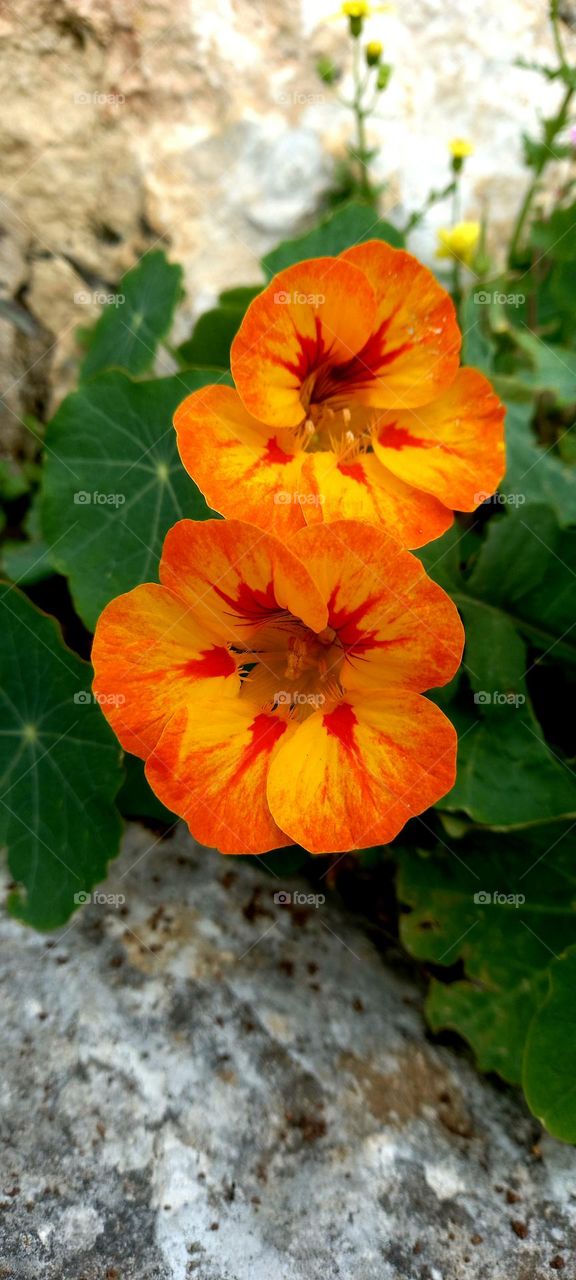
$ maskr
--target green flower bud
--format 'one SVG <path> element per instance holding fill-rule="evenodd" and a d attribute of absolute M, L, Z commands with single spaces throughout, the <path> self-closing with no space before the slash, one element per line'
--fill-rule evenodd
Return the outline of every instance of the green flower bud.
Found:
<path fill-rule="evenodd" d="M 334 84 L 339 75 L 339 70 L 329 57 L 325 56 L 318 57 L 316 65 L 316 70 L 319 77 L 325 84 L 330 85 Z"/>
<path fill-rule="evenodd" d="M 377 83 L 377 88 L 382 91 L 386 89 L 389 83 L 393 69 L 391 65 L 386 63 L 381 63 L 378 68 Z"/>

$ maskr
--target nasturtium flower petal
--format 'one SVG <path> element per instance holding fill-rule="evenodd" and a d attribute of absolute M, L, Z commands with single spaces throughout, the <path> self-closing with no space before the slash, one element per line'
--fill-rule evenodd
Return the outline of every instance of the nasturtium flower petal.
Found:
<path fill-rule="evenodd" d="M 503 410 L 483 376 L 471 370 L 458 370 L 461 337 L 452 300 L 430 271 L 409 254 L 376 240 L 349 249 L 337 257 L 313 259 L 282 270 L 251 304 L 233 344 L 231 362 L 237 389 L 205 388 L 188 397 L 174 416 L 182 460 L 213 508 L 226 516 L 246 516 L 258 526 L 288 538 L 301 526 L 345 518 L 362 518 L 382 525 L 405 547 L 419 547 L 441 535 L 451 524 L 454 510 L 472 510 L 494 489 L 504 473 Z"/>
<path fill-rule="evenodd" d="M 95 682 L 103 710 L 125 747 L 145 758 L 148 780 L 166 805 L 186 819 L 195 838 L 229 852 L 259 853 L 297 839 L 314 852 L 356 847 L 395 835 L 407 818 L 437 800 L 453 783 L 456 735 L 446 718 L 419 692 L 450 680 L 461 655 L 462 630 L 454 604 L 426 575 L 420 563 L 378 527 L 356 520 L 302 527 L 287 546 L 272 535 L 238 520 L 198 522 L 182 521 L 167 535 L 161 562 L 161 585 L 145 584 L 108 605 L 98 622 L 93 650 Z"/>
<path fill-rule="evenodd" d="M 453 512 L 430 494 L 415 489 L 382 465 L 375 453 L 359 454 L 348 462 L 334 453 L 326 451 L 310 454 L 302 473 L 302 485 L 307 499 L 302 505 L 302 513 L 307 524 L 314 524 L 341 519 L 360 519 L 378 524 L 397 540 L 401 546 L 416 548 L 440 536 L 453 524 Z"/>
<path fill-rule="evenodd" d="M 236 660 L 208 619 L 198 620 L 183 600 L 157 584 L 144 584 L 110 602 L 100 616 L 92 653 L 96 674 L 94 691 L 111 725 L 125 750 L 145 759 L 171 716 L 186 701 L 192 686 L 205 680 L 212 686 L 211 696 L 217 700 L 239 691 L 240 683 Z"/>
<path fill-rule="evenodd" d="M 355 521 L 338 521 L 300 531 L 291 542 L 291 547 L 303 560 L 328 605 L 328 627 L 335 630 L 346 657 L 339 676 L 343 689 L 369 690 L 393 685 L 419 692 L 445 684 L 452 678 L 461 662 L 464 640 L 463 627 L 456 607 L 443 590 L 428 577 L 420 561 L 414 556 L 400 549 L 397 543 L 375 526 Z"/>
<path fill-rule="evenodd" d="M 490 383 L 478 370 L 462 368 L 449 388 L 434 401 L 416 410 L 390 411 L 378 416 L 373 426 L 373 449 L 379 461 L 405 483 L 437 496 L 447 507 L 465 511 L 474 510 L 483 499 L 494 491 L 505 471 L 505 453 L 503 436 L 504 408 L 493 391 Z M 484 489 L 479 484 L 479 474 L 482 478 Z"/>
<path fill-rule="evenodd" d="M 308 719 L 285 735 L 271 761 L 266 789 L 272 814 L 293 839 L 312 852 L 338 852 L 391 841 L 410 818 L 420 813 L 453 785 L 456 768 L 456 733 L 451 723 L 438 707 L 418 694 L 393 687 L 376 692 L 350 694 L 333 707 L 318 710 Z"/>
<path fill-rule="evenodd" d="M 244 638 L 252 630 L 272 621 L 285 609 L 314 630 L 322 630 L 326 624 L 326 608 L 305 566 L 292 552 L 277 539 L 246 523 L 235 520 L 197 522 L 182 519 L 169 531 L 165 541 L 160 566 L 161 583 L 181 597 L 198 619 L 227 639 Z"/>
<path fill-rule="evenodd" d="M 322 369 L 332 370 L 344 366 L 363 346 L 369 337 L 376 312 L 376 299 L 366 274 L 341 258 L 325 257 L 294 265 L 277 274 L 269 286 L 251 302 L 231 350 L 231 370 L 239 393 L 247 409 L 263 422 L 279 427 L 295 427 L 303 421 L 306 414 L 301 394 Z"/>
<path fill-rule="evenodd" d="M 250 415 L 234 388 L 213 386 L 202 395 L 188 397 L 178 409 L 174 419 L 181 459 L 213 510 L 220 511 L 223 499 L 228 517 L 237 517 L 273 532 L 282 539 L 287 539 L 305 522 L 301 507 L 306 500 L 307 489 L 302 473 L 309 456 L 295 441 L 293 433 L 264 426 Z"/>
<path fill-rule="evenodd" d="M 272 816 L 266 797 L 266 780 L 275 749 L 288 727 L 288 722 L 256 708 L 248 701 L 215 700 L 200 693 L 191 697 L 168 723 L 147 761 L 145 772 L 151 787 L 166 806 L 184 817 L 196 839 L 225 853 L 260 854 L 292 843 L 292 839 L 280 829 Z"/>
<path fill-rule="evenodd" d="M 343 376 L 344 385 L 363 403 L 385 408 L 392 407 L 410 408 L 428 403 L 449 386 L 457 372 L 461 340 L 455 309 L 451 299 L 430 271 L 408 253 L 379 241 L 365 243 L 346 250 L 341 257 L 362 271 L 373 287 L 377 301 L 377 317 L 369 340 Z"/>

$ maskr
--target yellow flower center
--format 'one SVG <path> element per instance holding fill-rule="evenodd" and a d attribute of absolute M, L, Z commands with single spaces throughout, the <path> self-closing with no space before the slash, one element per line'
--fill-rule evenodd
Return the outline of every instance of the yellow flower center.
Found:
<path fill-rule="evenodd" d="M 365 452 L 371 447 L 370 412 L 366 407 L 349 401 L 347 394 L 335 394 L 330 381 L 330 368 L 315 370 L 302 386 L 301 399 L 306 417 L 295 433 L 295 443 L 298 448 L 313 452 L 329 450 L 336 453 L 340 460 L 350 461 L 360 452 Z M 327 392 L 327 398 L 323 398 L 323 392 Z"/>
<path fill-rule="evenodd" d="M 299 620 L 287 614 L 285 618 L 265 625 L 244 649 L 245 669 L 242 685 L 242 695 L 257 703 L 263 709 L 276 712 L 284 718 L 303 719 L 322 707 L 339 699 L 342 692 L 338 679 L 345 653 L 335 631 L 329 627 L 319 634 L 314 633 Z"/>

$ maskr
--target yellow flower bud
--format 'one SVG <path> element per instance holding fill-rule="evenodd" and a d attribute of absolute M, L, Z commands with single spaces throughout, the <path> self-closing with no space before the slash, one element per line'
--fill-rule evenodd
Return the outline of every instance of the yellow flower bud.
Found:
<path fill-rule="evenodd" d="M 479 223 L 475 221 L 462 221 L 452 227 L 438 229 L 438 245 L 436 253 L 437 258 L 447 258 L 451 260 L 460 262 L 469 267 L 474 259 L 479 242 L 481 229 Z"/>
<path fill-rule="evenodd" d="M 332 16 L 339 18 L 345 17 L 349 20 L 351 35 L 356 38 L 361 35 L 364 21 L 375 14 L 391 11 L 392 6 L 388 4 L 380 4 L 374 5 L 365 0 L 344 0 L 337 14 Z"/>
<path fill-rule="evenodd" d="M 377 41 L 370 41 L 367 45 L 365 51 L 366 62 L 369 67 L 374 67 L 379 65 L 383 50 L 381 42 Z"/>
<path fill-rule="evenodd" d="M 463 159 L 468 157 L 474 153 L 474 146 L 470 141 L 464 138 L 453 138 L 448 145 L 449 151 L 452 157 L 456 159 Z"/>

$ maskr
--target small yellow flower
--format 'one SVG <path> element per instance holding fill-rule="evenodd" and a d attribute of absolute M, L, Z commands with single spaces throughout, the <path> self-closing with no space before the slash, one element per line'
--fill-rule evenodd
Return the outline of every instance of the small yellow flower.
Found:
<path fill-rule="evenodd" d="M 364 21 L 376 14 L 392 11 L 393 6 L 389 4 L 372 4 L 365 0 L 344 0 L 336 14 L 331 15 L 331 20 L 344 18 L 349 20 L 351 35 L 356 38 L 361 34 Z"/>
<path fill-rule="evenodd" d="M 474 146 L 470 141 L 464 138 L 455 138 L 449 141 L 448 148 L 451 155 L 454 159 L 463 159 L 468 157 L 474 153 Z"/>
<path fill-rule="evenodd" d="M 375 41 L 369 41 L 365 50 L 366 62 L 369 67 L 374 67 L 379 64 L 383 51 L 383 46 L 381 42 L 373 40 Z"/>
<path fill-rule="evenodd" d="M 363 0 L 346 0 L 341 6 L 338 16 L 350 18 L 365 19 L 371 17 L 374 13 L 384 12 L 390 9 L 390 5 L 373 5 Z"/>
<path fill-rule="evenodd" d="M 474 258 L 480 238 L 480 223 L 473 221 L 462 221 L 449 228 L 441 228 L 438 232 L 438 247 L 435 255 L 440 258 L 447 258 L 470 266 Z"/>

